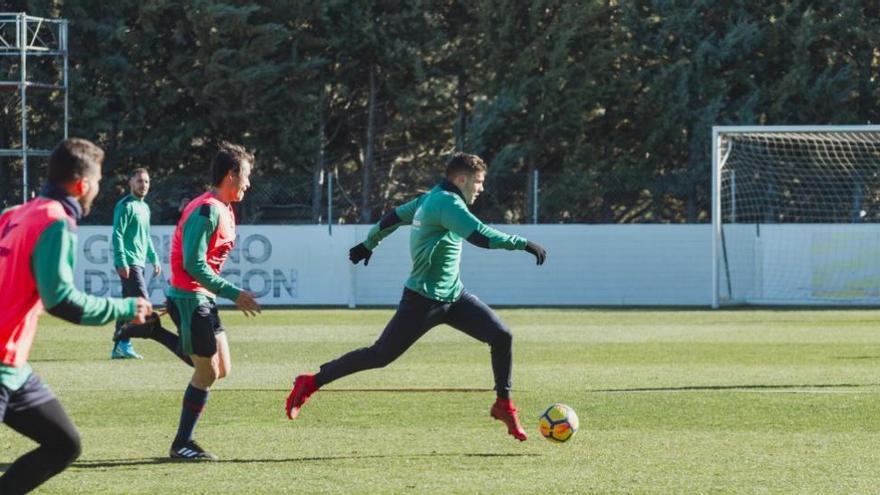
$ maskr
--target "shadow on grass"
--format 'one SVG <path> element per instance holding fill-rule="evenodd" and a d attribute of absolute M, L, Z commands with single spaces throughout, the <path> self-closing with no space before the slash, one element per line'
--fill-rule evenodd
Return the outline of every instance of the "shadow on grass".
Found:
<path fill-rule="evenodd" d="M 395 393 L 421 393 L 440 392 L 463 393 L 475 393 L 494 392 L 494 390 L 489 388 L 378 388 L 362 389 L 348 388 L 346 389 L 322 389 L 321 392 L 339 392 L 343 393 L 354 392 L 362 392 L 371 393 L 375 392 L 386 393 L 390 392 Z"/>
<path fill-rule="evenodd" d="M 29 358 L 28 362 L 32 363 L 47 362 L 82 362 L 85 361 L 81 358 L 41 358 L 37 359 Z"/>
<path fill-rule="evenodd" d="M 487 458 L 541 457 L 541 454 L 531 453 L 430 453 L 425 454 L 371 455 L 354 455 L 301 457 L 272 459 L 223 459 L 216 461 L 184 461 L 165 457 L 122 459 L 102 459 L 79 461 L 73 463 L 70 468 L 77 469 L 96 469 L 116 467 L 169 464 L 215 464 L 219 463 L 240 464 L 260 464 L 322 462 L 342 460 L 353 460 L 399 458 L 424 458 L 428 459 L 439 457 Z"/>
<path fill-rule="evenodd" d="M 831 359 L 848 360 L 869 360 L 880 359 L 880 356 L 835 356 Z"/>
<path fill-rule="evenodd" d="M 494 392 L 494 389 L 488 388 L 335 388 L 323 389 L 319 390 L 322 395 L 326 393 L 479 393 Z M 290 388 L 280 389 L 248 388 L 226 388 L 222 389 L 211 390 L 212 394 L 228 392 L 289 392 Z"/>
<path fill-rule="evenodd" d="M 880 384 L 811 384 L 789 385 L 771 385 L 757 384 L 755 385 L 719 385 L 697 386 L 666 387 L 646 388 L 595 389 L 588 389 L 587 392 L 653 392 L 676 391 L 707 391 L 730 390 L 778 390 L 801 389 L 822 389 L 845 388 L 854 388 L 875 387 L 880 386 Z"/>

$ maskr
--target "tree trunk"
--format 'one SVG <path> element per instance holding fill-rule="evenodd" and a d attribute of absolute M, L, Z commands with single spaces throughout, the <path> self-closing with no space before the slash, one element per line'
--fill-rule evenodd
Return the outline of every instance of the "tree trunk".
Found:
<path fill-rule="evenodd" d="M 372 186 L 371 181 L 371 176 L 374 163 L 374 156 L 376 125 L 375 120 L 376 108 L 378 101 L 378 84 L 376 76 L 376 66 L 371 64 L 369 78 L 369 92 L 368 115 L 367 129 L 363 167 L 361 211 L 361 223 L 372 223 L 372 211 L 370 198 Z"/>
<path fill-rule="evenodd" d="M 322 193 L 324 181 L 325 161 L 325 148 L 326 144 L 325 139 L 326 131 L 325 126 L 325 95 L 323 85 L 320 90 L 320 94 L 318 106 L 318 149 L 315 163 L 313 167 L 312 209 L 312 222 L 318 224 L 321 219 Z"/>
<path fill-rule="evenodd" d="M 533 217 L 533 212 L 535 205 L 535 185 L 534 176 L 536 168 L 534 158 L 533 160 L 530 152 L 524 160 L 526 179 L 527 184 L 526 187 L 525 210 L 522 217 L 524 223 L 537 223 L 537 220 Z"/>
<path fill-rule="evenodd" d="M 536 168 L 536 161 L 538 154 L 534 151 L 541 148 L 540 137 L 541 135 L 540 130 L 543 125 L 540 118 L 531 122 L 530 129 L 530 135 L 525 154 L 526 192 L 526 197 L 524 202 L 525 208 L 522 217 L 524 223 L 537 223 L 533 216 L 534 200 L 535 192 L 534 187 L 535 185 L 534 176 Z M 532 90 L 528 95 L 528 108 L 531 113 L 537 111 L 539 98 Z"/>
<path fill-rule="evenodd" d="M 467 93 L 466 90 L 466 81 L 463 75 L 458 75 L 457 93 L 458 115 L 456 122 L 455 135 L 455 149 L 458 151 L 464 151 L 467 143 L 466 134 L 467 121 L 466 108 Z"/>
<path fill-rule="evenodd" d="M 874 107 L 875 108 L 872 88 L 874 79 L 876 74 L 872 62 L 874 55 L 873 47 L 869 46 L 865 46 L 857 50 L 860 58 L 858 65 L 859 78 L 858 114 L 860 122 L 871 122 L 875 117 Z"/>

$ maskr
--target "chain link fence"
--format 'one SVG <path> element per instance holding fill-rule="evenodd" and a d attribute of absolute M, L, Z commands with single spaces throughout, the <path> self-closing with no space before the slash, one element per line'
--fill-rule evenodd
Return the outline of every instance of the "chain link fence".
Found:
<path fill-rule="evenodd" d="M 707 194 L 690 200 L 671 194 L 652 193 L 650 187 L 580 171 L 529 174 L 519 170 L 489 169 L 484 191 L 471 210 L 486 223 L 664 223 L 709 222 L 709 199 Z M 355 168 L 334 167 L 315 178 L 310 171 L 300 169 L 282 173 L 261 171 L 258 167 L 251 179 L 252 184 L 242 203 L 235 205 L 239 224 L 299 224 L 360 223 L 362 218 L 361 171 Z M 387 210 L 429 190 L 442 179 L 440 166 L 434 174 L 425 174 L 422 167 L 392 169 L 377 167 L 373 179 L 369 220 L 376 221 Z M 151 205 L 154 224 L 176 224 L 184 205 L 191 199 L 208 189 L 207 173 L 178 172 L 170 175 L 151 174 L 152 186 L 146 201 Z M 90 216 L 84 219 L 83 224 L 111 225 L 115 203 L 128 192 L 127 177 L 122 173 L 110 173 L 105 175 Z M 20 160 L 0 157 L 0 201 L 4 207 L 22 202 Z M 38 193 L 45 176 L 45 158 L 32 158 L 29 163 L 30 197 Z"/>

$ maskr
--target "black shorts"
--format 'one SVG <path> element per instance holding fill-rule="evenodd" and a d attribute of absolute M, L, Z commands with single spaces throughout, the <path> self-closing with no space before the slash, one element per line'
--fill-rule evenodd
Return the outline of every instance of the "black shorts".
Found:
<path fill-rule="evenodd" d="M 120 277 L 123 297 L 142 297 L 149 299 L 147 287 L 144 275 L 144 267 L 135 265 L 129 266 L 129 276 L 127 279 Z M 116 328 L 117 330 L 127 323 L 131 319 L 122 319 L 116 321 Z"/>
<path fill-rule="evenodd" d="M 213 357 L 217 352 L 216 335 L 225 332 L 218 314 L 215 301 L 203 296 L 192 298 L 169 297 L 166 303 L 168 312 L 178 329 L 180 337 L 179 342 L 180 351 L 187 355 L 196 355 L 202 357 Z"/>
<path fill-rule="evenodd" d="M 144 274 L 145 268 L 142 266 L 133 265 L 129 267 L 129 277 L 126 279 L 120 277 L 123 297 L 140 297 L 149 298 L 146 281 Z"/>
<path fill-rule="evenodd" d="M 55 395 L 51 391 L 39 378 L 37 375 L 32 373 L 27 380 L 21 387 L 14 391 L 10 390 L 4 386 L 0 386 L 0 423 L 5 418 L 7 411 L 12 412 L 17 412 L 32 408 L 56 399 Z"/>

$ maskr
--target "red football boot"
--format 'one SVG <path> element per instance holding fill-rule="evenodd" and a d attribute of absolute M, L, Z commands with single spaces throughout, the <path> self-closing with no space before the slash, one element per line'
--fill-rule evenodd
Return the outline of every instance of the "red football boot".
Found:
<path fill-rule="evenodd" d="M 292 420 L 296 418 L 302 405 L 306 403 L 312 394 L 318 390 L 315 380 L 314 375 L 308 374 L 304 374 L 296 377 L 293 388 L 286 401 L 286 412 L 289 419 Z"/>
<path fill-rule="evenodd" d="M 525 441 L 527 436 L 520 423 L 518 416 L 518 411 L 515 407 L 511 399 L 506 399 L 498 398 L 490 410 L 490 415 L 494 418 L 503 422 L 507 426 L 509 434 L 520 441 Z"/>

